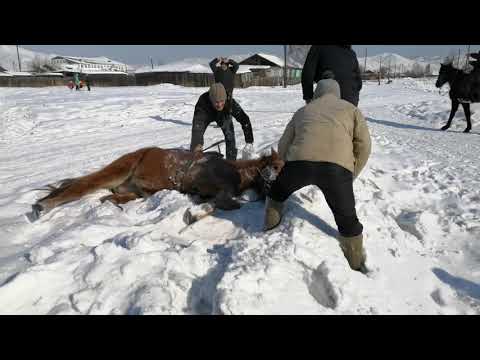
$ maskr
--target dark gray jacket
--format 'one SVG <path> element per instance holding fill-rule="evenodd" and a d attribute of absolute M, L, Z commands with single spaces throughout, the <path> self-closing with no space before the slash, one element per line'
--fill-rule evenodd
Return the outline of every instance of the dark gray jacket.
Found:
<path fill-rule="evenodd" d="M 302 78 L 303 100 L 311 100 L 313 97 L 313 84 L 322 79 L 322 74 L 327 70 L 333 71 L 335 80 L 339 83 L 341 91 L 341 98 L 357 106 L 359 98 L 359 93 L 362 87 L 362 83 L 358 61 L 355 52 L 352 50 L 350 45 L 312 45 L 307 56 L 302 72 Z"/>

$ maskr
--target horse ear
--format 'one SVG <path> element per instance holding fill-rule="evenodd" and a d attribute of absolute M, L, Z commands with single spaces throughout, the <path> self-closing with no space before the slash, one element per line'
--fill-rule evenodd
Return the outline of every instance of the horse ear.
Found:
<path fill-rule="evenodd" d="M 478 53 L 470 53 L 469 56 L 477 60 L 480 60 L 480 52 Z"/>
<path fill-rule="evenodd" d="M 275 158 L 279 157 L 278 156 L 278 154 L 272 146 L 271 149 L 271 156 Z"/>

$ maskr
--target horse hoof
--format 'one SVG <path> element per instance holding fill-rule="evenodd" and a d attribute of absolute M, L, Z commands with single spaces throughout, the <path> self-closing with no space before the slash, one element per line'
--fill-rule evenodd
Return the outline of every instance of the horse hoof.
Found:
<path fill-rule="evenodd" d="M 192 214 L 190 208 L 188 208 L 185 212 L 183 216 L 183 220 L 186 225 L 189 225 L 195 222 L 196 220 L 194 216 Z"/>
<path fill-rule="evenodd" d="M 102 204 L 107 201 L 111 201 L 112 202 L 113 195 L 108 195 L 101 197 L 99 200 Z"/>
<path fill-rule="evenodd" d="M 465 133 L 469 133 L 471 129 L 472 128 L 468 128 L 463 131 Z"/>
<path fill-rule="evenodd" d="M 43 209 L 43 208 L 41 205 L 37 204 L 33 205 L 32 206 L 32 211 L 28 213 L 25 214 L 26 217 L 30 223 L 32 223 L 39 219 L 40 216 Z"/>
<path fill-rule="evenodd" d="M 447 130 L 449 127 L 450 126 L 444 126 L 440 129 L 443 131 Z"/>

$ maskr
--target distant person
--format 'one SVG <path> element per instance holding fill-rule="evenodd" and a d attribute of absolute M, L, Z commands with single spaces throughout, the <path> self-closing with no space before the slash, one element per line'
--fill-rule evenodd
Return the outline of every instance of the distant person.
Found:
<path fill-rule="evenodd" d="M 79 75 L 78 73 L 74 73 L 74 81 L 77 92 L 80 88 L 80 82 Z"/>
<path fill-rule="evenodd" d="M 352 50 L 351 45 L 312 45 L 307 55 L 305 63 L 302 72 L 302 80 L 303 98 L 307 104 L 313 99 L 313 84 L 324 78 L 332 78 L 329 76 L 325 76 L 325 72 L 332 74 L 334 79 L 339 83 L 341 92 L 341 98 L 349 102 L 355 106 L 358 106 L 359 98 L 359 94 L 362 87 L 362 81 L 357 57 L 355 52 Z"/>
<path fill-rule="evenodd" d="M 233 94 L 235 74 L 236 74 L 239 68 L 238 63 L 231 59 L 227 59 L 223 57 L 212 59 L 212 61 L 209 64 L 212 71 L 214 75 L 215 82 L 219 82 L 223 84 L 227 93 L 227 97 L 231 100 Z"/>
<path fill-rule="evenodd" d="M 323 193 L 326 201 L 333 214 L 339 233 L 340 246 L 352 269 L 360 270 L 365 261 L 365 254 L 363 248 L 363 227 L 357 217 L 353 189 L 353 181 L 360 173 L 366 164 L 371 152 L 371 140 L 367 124 L 360 110 L 348 102 L 340 99 L 340 88 L 338 82 L 332 79 L 325 79 L 318 82 L 312 101 L 297 111 L 287 126 L 278 144 L 278 153 L 285 164 L 275 181 L 271 185 L 267 195 L 265 211 L 265 231 L 274 228 L 281 222 L 284 203 L 292 193 L 308 185 L 317 185 Z"/>
<path fill-rule="evenodd" d="M 244 118 L 246 115 L 241 107 L 233 98 L 233 94 L 235 75 L 239 68 L 238 63 L 233 60 L 222 57 L 217 57 L 209 63 L 211 69 L 214 75 L 215 82 L 220 83 L 223 85 L 227 94 L 226 109 L 231 115 L 237 119 Z M 253 151 L 253 144 L 247 143 L 242 152 L 242 158 L 250 158 Z"/>
<path fill-rule="evenodd" d="M 67 85 L 70 90 L 72 91 L 75 85 L 74 85 L 73 81 L 69 80 L 71 81 L 68 81 Z"/>
<path fill-rule="evenodd" d="M 237 156 L 237 152 L 234 129 L 232 118 L 226 109 L 227 93 L 224 87 L 221 83 L 216 83 L 210 86 L 209 91 L 202 94 L 197 102 L 194 112 L 194 116 L 192 124 L 191 151 L 195 149 L 197 145 L 204 145 L 204 134 L 209 124 L 215 122 L 221 129 L 224 135 L 226 144 L 226 159 L 231 160 L 236 160 Z M 253 144 L 254 139 L 251 125 L 249 117 L 242 111 L 235 119 L 241 124 L 245 139 L 246 144 Z"/>
<path fill-rule="evenodd" d="M 89 92 L 91 89 L 91 84 L 90 77 L 87 75 L 85 79 L 85 83 Z"/>

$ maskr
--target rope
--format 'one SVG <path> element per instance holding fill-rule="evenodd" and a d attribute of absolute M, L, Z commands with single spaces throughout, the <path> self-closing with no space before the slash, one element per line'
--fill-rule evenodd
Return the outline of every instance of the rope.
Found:
<path fill-rule="evenodd" d="M 213 147 L 221 144 L 225 142 L 224 138 L 223 140 L 221 140 L 217 142 L 216 142 L 208 147 L 202 150 L 202 152 L 204 152 L 209 149 Z"/>

